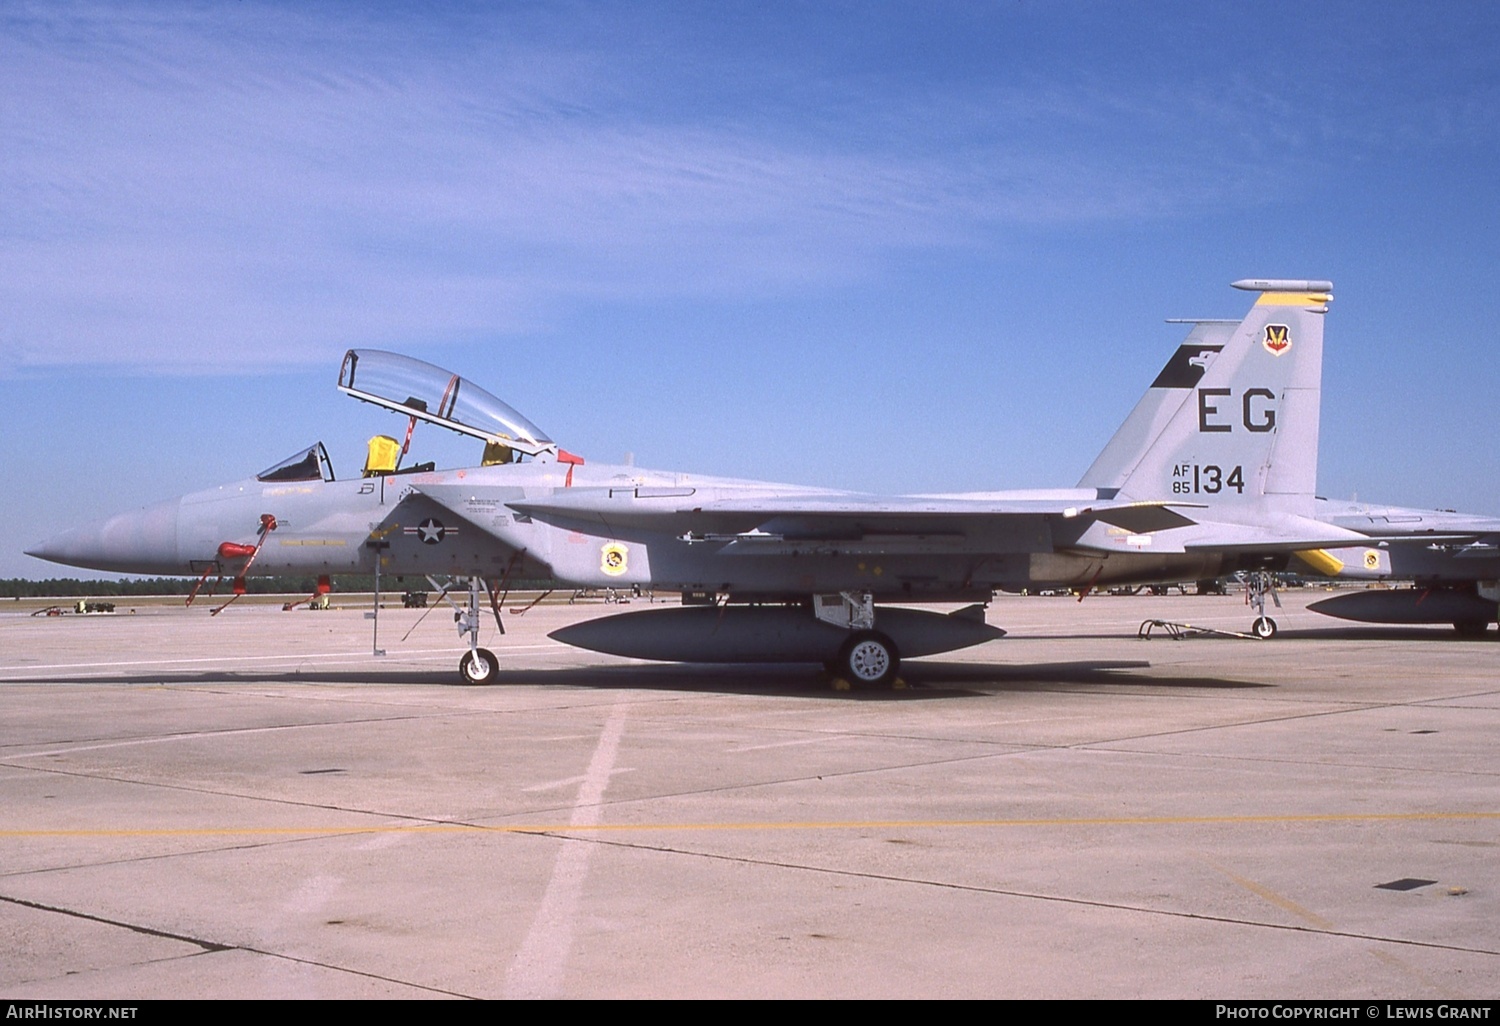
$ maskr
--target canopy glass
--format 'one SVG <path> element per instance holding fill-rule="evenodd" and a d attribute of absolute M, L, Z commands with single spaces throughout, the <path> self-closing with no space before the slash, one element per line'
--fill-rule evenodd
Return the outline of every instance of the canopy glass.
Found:
<path fill-rule="evenodd" d="M 502 443 L 518 452 L 533 456 L 556 453 L 556 445 L 544 432 L 509 405 L 467 379 L 431 364 L 398 354 L 374 350 L 348 350 L 341 368 L 338 388 L 350 396 L 489 442 Z"/>

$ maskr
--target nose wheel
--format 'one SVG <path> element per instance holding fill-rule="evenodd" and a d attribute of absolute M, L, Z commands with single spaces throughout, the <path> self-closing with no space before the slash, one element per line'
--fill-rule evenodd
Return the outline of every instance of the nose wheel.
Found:
<path fill-rule="evenodd" d="M 1274 574 L 1263 571 L 1255 571 L 1247 575 L 1245 581 L 1247 603 L 1253 607 L 1257 615 L 1251 626 L 1251 634 L 1262 640 L 1269 640 L 1277 636 L 1278 629 L 1276 622 L 1266 615 L 1266 599 L 1268 595 L 1276 607 L 1281 609 L 1281 601 L 1277 592 Z"/>
<path fill-rule="evenodd" d="M 459 673 L 467 685 L 482 685 L 490 683 L 498 676 L 499 664 L 497 657 L 490 651 L 482 648 L 476 648 L 463 654 L 459 664 Z"/>

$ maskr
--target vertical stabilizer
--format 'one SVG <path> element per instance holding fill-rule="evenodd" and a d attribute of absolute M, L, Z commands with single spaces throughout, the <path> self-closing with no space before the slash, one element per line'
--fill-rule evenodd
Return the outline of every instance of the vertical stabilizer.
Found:
<path fill-rule="evenodd" d="M 1078 487 L 1118 491 L 1144 456 L 1154 441 L 1188 398 L 1210 361 L 1222 350 L 1241 322 L 1216 320 L 1174 321 L 1168 323 L 1189 323 L 1194 326 L 1121 426 L 1078 483 Z"/>
<path fill-rule="evenodd" d="M 1313 514 L 1319 429 L 1323 323 L 1333 287 L 1326 281 L 1245 279 L 1234 283 L 1234 287 L 1260 293 L 1253 308 L 1240 323 L 1195 322 L 1195 327 L 1080 483 L 1085 487 L 1118 488 L 1120 497 L 1141 500 L 1179 499 L 1227 510 L 1252 507 L 1308 516 Z"/>

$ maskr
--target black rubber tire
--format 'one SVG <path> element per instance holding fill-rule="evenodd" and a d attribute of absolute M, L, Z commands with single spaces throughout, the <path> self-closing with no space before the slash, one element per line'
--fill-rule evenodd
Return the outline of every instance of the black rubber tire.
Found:
<path fill-rule="evenodd" d="M 1473 620 L 1471 621 L 1458 621 L 1453 624 L 1456 634 L 1462 638 L 1483 638 L 1488 631 L 1489 625 L 1487 621 Z"/>
<path fill-rule="evenodd" d="M 477 686 L 494 683 L 498 676 L 499 668 L 498 658 L 490 651 L 482 648 L 471 652 L 465 652 L 461 658 L 459 666 L 459 672 L 465 684 Z"/>
<path fill-rule="evenodd" d="M 883 634 L 873 631 L 862 631 L 854 634 L 846 641 L 840 652 L 838 662 L 840 674 L 853 685 L 876 687 L 887 685 L 896 679 L 900 662 L 899 653 L 893 641 Z"/>
<path fill-rule="evenodd" d="M 1254 636 L 1263 640 L 1273 639 L 1278 634 L 1278 627 L 1273 619 L 1264 616 L 1255 620 L 1251 628 L 1251 632 Z"/>

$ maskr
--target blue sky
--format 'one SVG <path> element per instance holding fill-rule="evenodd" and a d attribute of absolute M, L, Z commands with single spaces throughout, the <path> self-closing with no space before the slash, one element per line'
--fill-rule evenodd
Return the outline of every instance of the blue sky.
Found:
<path fill-rule="evenodd" d="M 0 10 L 0 413 L 9 483 L 0 507 L 0 577 L 64 573 L 20 552 L 58 529 L 253 472 L 322 437 L 343 474 L 357 470 L 366 436 L 400 427 L 396 418 L 346 400 L 332 388 L 344 348 L 393 348 L 455 369 L 507 399 L 569 449 L 605 463 L 631 452 L 640 465 L 890 492 L 1073 485 L 1183 334 L 1165 317 L 1241 317 L 1251 297 L 1226 286 L 1239 277 L 1330 277 L 1337 293 L 1327 324 L 1320 491 L 1333 496 L 1500 513 L 1495 406 L 1500 288 L 1500 7 L 1490 4 L 927 3 L 515 3 L 498 5 L 7 3 Z"/>

